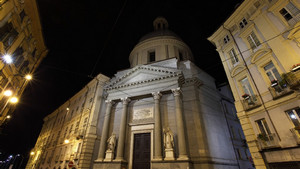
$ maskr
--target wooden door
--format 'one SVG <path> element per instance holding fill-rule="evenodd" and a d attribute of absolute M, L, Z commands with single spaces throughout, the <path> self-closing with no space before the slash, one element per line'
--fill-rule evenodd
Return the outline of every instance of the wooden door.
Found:
<path fill-rule="evenodd" d="M 150 154 L 151 150 L 150 149 L 151 145 L 150 138 L 150 133 L 143 133 L 139 134 L 134 134 L 134 141 L 133 160 L 133 169 L 150 169 Z"/>

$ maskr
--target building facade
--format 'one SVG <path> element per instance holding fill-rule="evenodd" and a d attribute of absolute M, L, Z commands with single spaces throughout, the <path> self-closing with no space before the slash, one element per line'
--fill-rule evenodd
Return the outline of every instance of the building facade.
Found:
<path fill-rule="evenodd" d="M 0 3 L 0 75 L 0 103 L 1 107 L 0 114 L 0 127 L 10 118 L 15 105 L 10 103 L 10 98 L 13 97 L 20 98 L 28 82 L 29 81 L 23 77 L 27 74 L 32 74 L 48 52 L 44 42 L 37 5 L 35 0 L 2 0 Z M 12 91 L 11 96 L 9 97 L 4 94 L 8 90 Z"/>
<path fill-rule="evenodd" d="M 245 141 L 233 104 L 233 99 L 228 86 L 222 86 L 217 89 L 213 78 L 193 63 L 193 55 L 189 47 L 173 32 L 168 29 L 168 21 L 162 17 L 158 17 L 153 21 L 154 31 L 142 37 L 130 54 L 129 59 L 131 68 L 117 72 L 113 78 L 109 80 L 101 76 L 97 79 L 103 79 L 97 91 L 93 90 L 84 89 L 55 111 L 44 119 L 45 123 L 33 151 L 35 154 L 31 156 L 26 168 L 50 169 L 55 168 L 66 168 L 125 169 L 171 169 L 176 168 L 180 169 L 195 168 L 242 169 L 254 168 L 249 160 L 250 154 Z M 94 106 L 86 104 L 92 96 L 100 99 L 93 102 Z M 82 137 L 78 137 L 78 132 L 82 130 L 84 125 L 87 129 L 83 131 Z M 87 86 L 95 86 L 96 81 L 94 80 Z M 83 108 L 78 112 L 78 106 Z M 63 140 L 69 140 L 68 144 Z M 79 101 L 82 95 L 83 100 Z M 89 111 L 88 107 L 92 107 Z"/>
<path fill-rule="evenodd" d="M 107 94 L 105 111 L 100 112 L 101 116 L 97 130 L 100 136 L 99 145 L 95 149 L 98 155 L 92 167 L 96 169 L 114 168 L 141 169 L 178 168 L 182 169 L 191 168 L 209 168 L 230 169 L 241 168 L 240 163 L 247 168 L 252 168 L 251 164 L 247 158 L 244 163 L 236 156 L 234 143 L 230 136 L 230 131 L 224 115 L 221 102 L 221 95 L 215 86 L 214 79 L 193 63 L 193 55 L 189 47 L 174 33 L 168 29 L 168 22 L 163 17 L 158 17 L 153 23 L 154 31 L 142 37 L 130 54 L 129 59 L 131 68 L 117 72 L 104 89 Z"/>
<path fill-rule="evenodd" d="M 300 47 L 299 43 L 300 7 L 300 1 L 296 0 L 244 0 L 236 9 L 232 14 L 214 33 L 208 40 L 213 43 L 216 47 L 221 59 L 233 93 L 238 116 L 242 126 L 255 165 L 257 169 L 271 168 L 269 169 L 286 168 L 292 169 L 300 167 L 299 127 L 300 125 L 300 96 L 299 92 L 300 86 Z"/>
<path fill-rule="evenodd" d="M 52 113 L 45 117 L 43 126 L 35 146 L 32 150 L 32 153 L 28 162 L 26 168 L 31 169 L 36 168 L 34 169 L 72 168 L 91 168 L 94 146 L 97 136 L 96 129 L 98 118 L 101 118 L 99 112 L 104 103 L 103 85 L 110 79 L 102 74 L 99 74 L 80 91 L 71 98 Z"/>

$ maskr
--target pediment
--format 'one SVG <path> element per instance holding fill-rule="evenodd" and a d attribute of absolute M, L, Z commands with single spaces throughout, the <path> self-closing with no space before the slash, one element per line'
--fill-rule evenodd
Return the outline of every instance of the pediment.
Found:
<path fill-rule="evenodd" d="M 263 49 L 260 49 L 255 52 L 252 56 L 251 61 L 251 63 L 255 63 L 256 62 L 262 58 L 270 53 L 271 53 L 271 49 L 267 48 Z"/>
<path fill-rule="evenodd" d="M 232 77 L 236 76 L 236 75 L 245 69 L 245 66 L 239 65 L 236 66 L 236 67 L 232 69 L 231 74 Z"/>
<path fill-rule="evenodd" d="M 104 89 L 109 90 L 117 88 L 121 88 L 131 86 L 144 84 L 151 83 L 151 82 L 170 78 L 179 76 L 183 75 L 182 74 L 181 70 L 162 67 L 147 65 L 141 65 L 117 74 L 115 78 L 113 78 L 111 82 Z"/>

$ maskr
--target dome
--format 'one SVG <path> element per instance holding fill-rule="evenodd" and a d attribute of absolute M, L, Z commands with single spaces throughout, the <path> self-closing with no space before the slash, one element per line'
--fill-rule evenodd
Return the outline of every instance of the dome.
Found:
<path fill-rule="evenodd" d="M 162 17 L 158 17 L 153 21 L 154 31 L 149 33 L 145 35 L 140 39 L 138 43 L 131 52 L 129 58 L 130 63 L 131 67 L 138 65 L 145 64 L 149 64 L 160 61 L 168 59 L 175 58 L 179 61 L 189 60 L 193 61 L 193 56 L 190 49 L 182 40 L 178 35 L 168 29 L 168 23 L 166 19 Z"/>
<path fill-rule="evenodd" d="M 180 40 L 182 39 L 176 34 L 172 31 L 168 30 L 157 30 L 155 31 L 154 31 L 145 35 L 141 38 L 140 38 L 139 42 L 141 42 L 145 40 L 157 37 L 166 36 L 172 36 L 177 39 Z"/>

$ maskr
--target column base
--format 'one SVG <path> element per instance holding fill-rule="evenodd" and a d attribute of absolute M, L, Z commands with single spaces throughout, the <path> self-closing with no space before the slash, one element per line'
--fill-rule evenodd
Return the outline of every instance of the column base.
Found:
<path fill-rule="evenodd" d="M 186 155 L 182 155 L 178 157 L 177 160 L 181 161 L 185 161 L 189 160 L 189 157 Z"/>
<path fill-rule="evenodd" d="M 97 159 L 93 162 L 101 162 L 105 159 L 102 158 L 98 158 L 100 159 Z"/>

